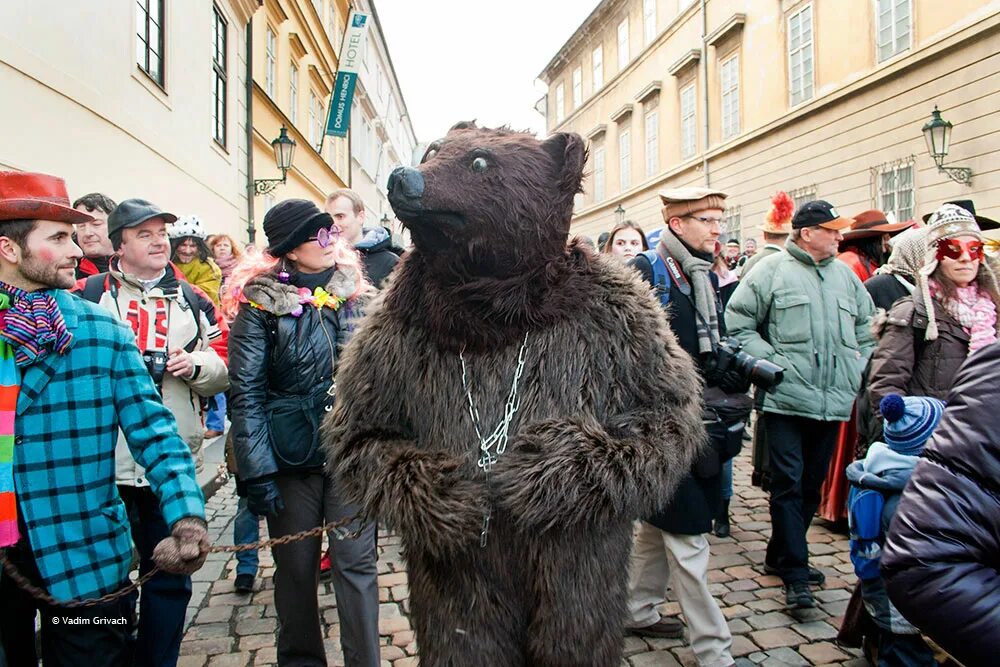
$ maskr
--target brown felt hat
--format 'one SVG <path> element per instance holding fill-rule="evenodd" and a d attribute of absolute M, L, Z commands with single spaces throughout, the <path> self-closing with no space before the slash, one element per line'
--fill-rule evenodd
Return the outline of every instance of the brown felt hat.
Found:
<path fill-rule="evenodd" d="M 726 193 L 715 189 L 695 187 L 686 187 L 660 191 L 659 196 L 663 205 L 662 212 L 664 221 L 668 221 L 674 217 L 685 217 L 697 212 L 712 209 L 725 210 Z"/>
<path fill-rule="evenodd" d="M 854 222 L 849 229 L 843 232 L 844 240 L 858 239 L 889 234 L 896 234 L 916 225 L 914 220 L 897 223 L 888 222 L 886 214 L 881 211 L 872 209 L 865 211 L 854 216 Z"/>

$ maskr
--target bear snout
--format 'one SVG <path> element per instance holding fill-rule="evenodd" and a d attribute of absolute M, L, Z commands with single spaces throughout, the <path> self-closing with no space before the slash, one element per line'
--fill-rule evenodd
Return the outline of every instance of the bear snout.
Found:
<path fill-rule="evenodd" d="M 419 211 L 422 207 L 421 199 L 424 191 L 424 180 L 420 171 L 414 168 L 401 166 L 393 170 L 387 182 L 388 198 L 394 209 L 399 208 L 414 212 Z"/>

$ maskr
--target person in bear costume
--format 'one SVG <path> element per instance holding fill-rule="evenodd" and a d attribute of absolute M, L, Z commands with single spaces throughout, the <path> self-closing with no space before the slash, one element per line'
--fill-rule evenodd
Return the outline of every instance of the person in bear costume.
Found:
<path fill-rule="evenodd" d="M 343 493 L 400 534 L 408 570 L 412 614 L 422 666 L 617 665 L 621 661 L 633 519 L 651 515 L 668 500 L 704 441 L 700 379 L 689 356 L 679 347 L 651 290 L 633 271 L 575 241 L 567 244 L 574 196 L 580 189 L 586 150 L 578 134 L 559 133 L 542 142 L 528 134 L 461 123 L 428 149 L 418 168 L 397 167 L 388 182 L 390 204 L 410 232 L 414 246 L 359 325 L 344 354 L 337 377 L 339 399 L 323 427 L 327 459 Z"/>

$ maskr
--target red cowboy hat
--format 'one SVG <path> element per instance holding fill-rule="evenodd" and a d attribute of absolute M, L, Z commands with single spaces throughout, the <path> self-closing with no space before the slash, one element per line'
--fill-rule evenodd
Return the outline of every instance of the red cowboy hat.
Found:
<path fill-rule="evenodd" d="M 78 224 L 89 222 L 95 219 L 93 215 L 73 209 L 70 203 L 64 180 L 54 176 L 39 173 L 0 171 L 0 221 L 24 219 L 35 220 L 50 220 Z"/>
<path fill-rule="evenodd" d="M 913 220 L 897 223 L 889 223 L 884 212 L 877 210 L 868 210 L 854 216 L 855 221 L 850 228 L 843 233 L 844 241 L 853 240 L 886 234 L 896 234 L 912 227 L 917 223 Z"/>

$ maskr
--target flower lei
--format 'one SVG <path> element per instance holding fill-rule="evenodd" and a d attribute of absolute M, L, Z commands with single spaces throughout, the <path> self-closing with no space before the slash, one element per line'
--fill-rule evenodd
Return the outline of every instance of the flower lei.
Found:
<path fill-rule="evenodd" d="M 297 290 L 299 304 L 289 314 L 295 317 L 300 317 L 304 311 L 304 306 L 311 305 L 319 309 L 326 307 L 336 311 L 348 300 L 346 298 L 327 292 L 322 286 L 317 286 L 312 292 L 303 287 Z M 249 299 L 241 293 L 240 300 L 257 309 L 267 311 L 263 306 Z"/>

